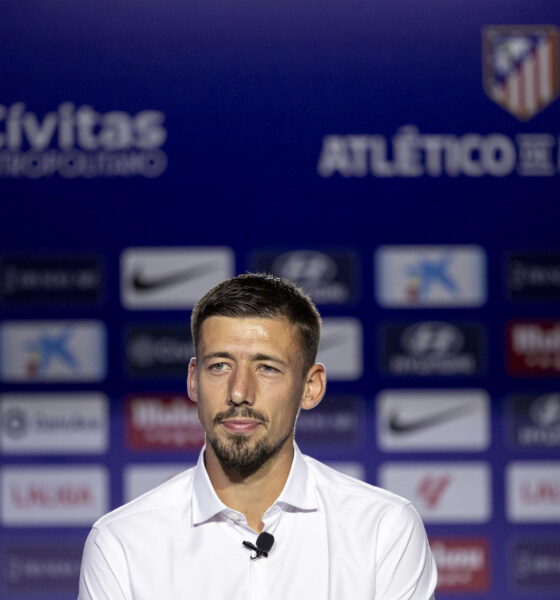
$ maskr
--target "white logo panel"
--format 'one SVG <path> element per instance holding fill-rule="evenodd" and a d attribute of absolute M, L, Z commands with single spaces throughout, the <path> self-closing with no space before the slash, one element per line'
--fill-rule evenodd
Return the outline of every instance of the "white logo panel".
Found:
<path fill-rule="evenodd" d="M 106 340 L 105 325 L 99 321 L 84 320 L 80 321 L 6 321 L 0 327 L 0 365 L 1 373 L 3 381 L 28 383 L 37 382 L 97 382 L 105 379 L 106 367 L 106 357 L 105 352 Z"/>
<path fill-rule="evenodd" d="M 506 471 L 507 495 L 507 511 L 508 519 L 513 522 L 560 522 L 560 461 L 517 461 L 509 464 Z"/>
<path fill-rule="evenodd" d="M 478 246 L 383 246 L 378 249 L 375 256 L 376 272 L 376 299 L 381 306 L 389 308 L 418 308 L 434 306 L 443 307 L 455 307 L 482 306 L 486 301 L 486 257 L 483 249 Z"/>
<path fill-rule="evenodd" d="M 362 327 L 359 320 L 351 317 L 332 317 L 323 319 L 322 331 L 317 360 L 325 365 L 329 380 L 353 380 L 358 379 L 362 376 L 363 370 L 362 341 Z"/>
<path fill-rule="evenodd" d="M 124 501 L 128 502 L 134 499 L 156 487 L 177 475 L 183 471 L 195 465 L 194 464 L 184 463 L 161 463 L 159 464 L 132 464 L 127 466 L 124 471 Z"/>
<path fill-rule="evenodd" d="M 104 394 L 87 392 L 69 393 L 55 393 L 30 394 L 7 394 L 0 396 L 0 451 L 5 454 L 53 454 L 102 453 L 106 451 L 108 446 L 108 400 Z"/>
<path fill-rule="evenodd" d="M 377 437 L 380 448 L 387 451 L 407 451 L 419 449 L 427 451 L 449 450 L 464 451 L 484 451 L 490 444 L 490 434 L 489 397 L 484 390 L 424 390 L 387 390 L 380 393 L 376 400 L 377 424 Z"/>
<path fill-rule="evenodd" d="M 128 248 L 121 254 L 121 298 L 123 306 L 129 309 L 192 309 L 200 298 L 216 285 L 234 274 L 234 255 L 231 249 L 226 247 L 178 247 L 174 248 Z"/>
<path fill-rule="evenodd" d="M 412 502 L 424 520 L 430 523 L 467 522 L 478 523 L 487 522 L 491 516 L 491 480 L 489 467 L 486 463 L 470 462 L 431 462 L 429 463 L 387 463 L 381 466 L 379 472 L 380 486 L 406 498 Z"/>
<path fill-rule="evenodd" d="M 0 487 L 2 491 L 1 506 L 1 523 L 7 526 L 89 526 L 98 518 L 108 510 L 108 477 L 105 467 L 84 465 L 82 466 L 67 466 L 5 467 L 0 472 Z"/>

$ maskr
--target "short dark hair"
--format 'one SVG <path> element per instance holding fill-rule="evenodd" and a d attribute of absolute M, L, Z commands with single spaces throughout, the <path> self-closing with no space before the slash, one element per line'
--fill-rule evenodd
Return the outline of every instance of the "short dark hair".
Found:
<path fill-rule="evenodd" d="M 296 327 L 299 333 L 302 352 L 304 374 L 315 362 L 320 338 L 321 318 L 312 300 L 290 280 L 265 273 L 247 273 L 224 281 L 213 288 L 196 304 L 191 317 L 191 329 L 194 346 L 196 352 L 201 326 L 206 319 L 212 316 L 283 318 Z"/>

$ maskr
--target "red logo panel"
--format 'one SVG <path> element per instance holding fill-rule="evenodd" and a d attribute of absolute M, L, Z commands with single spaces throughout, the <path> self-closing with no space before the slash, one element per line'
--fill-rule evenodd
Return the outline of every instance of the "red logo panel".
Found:
<path fill-rule="evenodd" d="M 481 538 L 430 538 L 430 544 L 438 569 L 438 582 L 436 591 L 443 593 L 454 592 L 482 592 L 489 589 L 489 553 L 488 540 Z"/>
<path fill-rule="evenodd" d="M 126 436 L 127 446 L 132 450 L 165 450 L 198 451 L 204 443 L 204 434 L 197 415 L 196 404 L 191 401 L 186 394 L 137 394 L 126 398 Z"/>
<path fill-rule="evenodd" d="M 560 321 L 535 319 L 530 321 L 513 321 L 508 323 L 506 327 L 506 359 L 508 372 L 513 375 L 560 376 Z"/>

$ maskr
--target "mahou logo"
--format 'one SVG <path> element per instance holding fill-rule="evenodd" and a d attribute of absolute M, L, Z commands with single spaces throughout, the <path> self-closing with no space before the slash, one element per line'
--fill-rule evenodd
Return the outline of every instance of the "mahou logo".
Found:
<path fill-rule="evenodd" d="M 3 525 L 16 526 L 50 525 L 57 526 L 88 526 L 108 509 L 108 491 L 106 470 L 102 466 L 82 465 L 69 467 L 64 466 L 52 467 L 39 466 L 35 467 L 5 467 L 0 473 L 0 480 L 2 492 L 1 521 Z"/>
<path fill-rule="evenodd" d="M 438 570 L 438 578 L 437 591 L 442 593 L 455 592 L 482 592 L 487 590 L 489 586 L 489 554 L 488 543 L 487 539 L 461 538 L 430 538 L 430 545 Z"/>
<path fill-rule="evenodd" d="M 161 148 L 168 136 L 164 126 L 165 114 L 157 110 L 144 110 L 134 114 L 119 110 L 99 112 L 89 105 L 76 106 L 70 102 L 63 102 L 54 110 L 41 115 L 29 110 L 23 102 L 17 102 L 9 106 L 0 104 L 0 177 L 18 177 L 34 179 L 58 175 L 64 178 L 130 176 L 156 177 L 162 174 L 167 166 L 167 158 Z"/>
<path fill-rule="evenodd" d="M 560 321 L 546 320 L 533 320 L 531 321 L 514 321 L 507 324 L 506 334 L 507 342 L 507 366 L 510 373 L 514 375 L 560 376 Z"/>
<path fill-rule="evenodd" d="M 185 394 L 139 394 L 127 398 L 126 438 L 128 447 L 133 450 L 187 450 L 196 451 L 200 449 L 204 442 L 204 434 L 198 418 L 196 406 Z"/>

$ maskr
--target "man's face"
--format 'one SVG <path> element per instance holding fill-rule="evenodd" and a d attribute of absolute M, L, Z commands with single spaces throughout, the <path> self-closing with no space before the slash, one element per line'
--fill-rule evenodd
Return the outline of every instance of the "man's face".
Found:
<path fill-rule="evenodd" d="M 255 471 L 271 457 L 281 452 L 290 452 L 295 422 L 306 390 L 306 377 L 302 374 L 303 356 L 298 330 L 284 319 L 268 318 L 239 318 L 212 316 L 203 322 L 198 340 L 197 357 L 189 366 L 189 396 L 198 403 L 198 414 L 209 444 L 223 467 L 230 468 L 246 475 Z"/>

